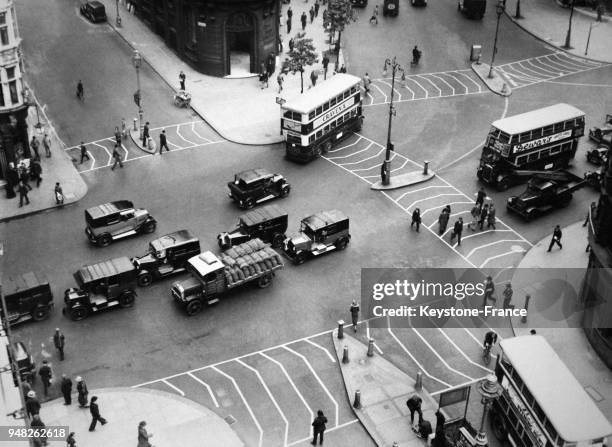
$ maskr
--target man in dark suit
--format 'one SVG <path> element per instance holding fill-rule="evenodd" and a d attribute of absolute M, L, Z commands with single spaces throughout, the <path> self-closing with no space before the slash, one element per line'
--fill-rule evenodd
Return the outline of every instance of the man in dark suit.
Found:
<path fill-rule="evenodd" d="M 165 132 L 165 128 L 161 133 L 159 137 L 160 141 L 160 155 L 162 155 L 164 147 L 167 151 L 170 151 L 168 146 L 167 144 L 167 140 Z"/>
<path fill-rule="evenodd" d="M 144 147 L 146 148 L 148 139 L 150 137 L 149 130 L 149 122 L 146 122 L 146 123 L 143 129 L 143 137 L 142 142 Z"/>
<path fill-rule="evenodd" d="M 322 445 L 324 438 L 324 432 L 326 428 L 327 419 L 324 415 L 322 410 L 318 410 L 317 415 L 312 424 L 313 428 L 313 434 L 314 432 L 313 440 L 311 443 L 312 445 L 316 445 L 317 435 L 319 438 L 319 444 Z"/>
<path fill-rule="evenodd" d="M 90 412 L 92 416 L 92 421 L 89 428 L 90 432 L 95 430 L 96 425 L 98 421 L 103 425 L 107 424 L 107 420 L 103 418 L 100 414 L 99 409 L 97 402 L 97 396 L 92 396 L 90 403 Z"/>
<path fill-rule="evenodd" d="M 65 337 L 63 333 L 61 332 L 59 328 L 56 328 L 55 335 L 54 333 L 53 339 L 54 341 L 54 345 L 59 352 L 60 357 L 60 361 L 64 361 L 64 353 Z"/>
<path fill-rule="evenodd" d="M 47 360 L 43 360 L 43 364 L 39 370 L 39 374 L 41 378 L 43 384 L 44 396 L 47 397 L 48 395 L 48 390 L 51 385 L 52 376 L 52 372 Z"/>
<path fill-rule="evenodd" d="M 70 378 L 69 378 L 64 374 L 62 374 L 61 389 L 62 394 L 64 398 L 64 405 L 71 405 L 72 382 Z"/>

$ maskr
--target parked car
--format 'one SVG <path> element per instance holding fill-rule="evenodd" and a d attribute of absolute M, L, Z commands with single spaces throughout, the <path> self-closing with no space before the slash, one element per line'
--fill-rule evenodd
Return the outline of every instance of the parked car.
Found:
<path fill-rule="evenodd" d="M 594 141 L 598 144 L 607 146 L 608 148 L 612 148 L 612 114 L 607 114 L 604 123 L 603 127 L 594 127 L 589 129 L 589 138 Z"/>
<path fill-rule="evenodd" d="M 6 306 L 6 317 L 10 325 L 29 320 L 40 321 L 47 318 L 53 306 L 53 297 L 49 283 L 42 275 L 29 272 L 13 277 L 6 278 L 3 289 Z M 0 310 L 4 311 L 2 307 L 0 303 Z"/>
<path fill-rule="evenodd" d="M 427 6 L 427 0 L 411 0 L 411 5 L 414 6 Z"/>
<path fill-rule="evenodd" d="M 36 376 L 36 365 L 32 356 L 22 342 L 16 342 L 11 345 L 13 350 L 9 349 L 9 344 L 6 345 L 8 357 L 12 362 L 14 354 L 14 359 L 17 365 L 17 371 L 13 371 L 13 380 L 16 387 L 18 384 L 16 373 L 18 372 L 20 376 L 20 380 L 23 382 L 34 383 Z"/>
<path fill-rule="evenodd" d="M 349 218 L 340 211 L 336 210 L 330 210 L 317 213 L 305 218 L 301 221 L 300 232 L 296 235 L 294 235 L 284 241 L 284 250 L 288 257 L 296 264 L 302 264 L 308 257 L 317 256 L 324 253 L 335 250 L 343 250 L 348 244 L 351 237 L 349 233 Z"/>
<path fill-rule="evenodd" d="M 604 165 L 607 160 L 609 148 L 604 146 L 600 146 L 600 147 L 589 149 L 586 154 L 587 161 L 596 165 Z"/>
<path fill-rule="evenodd" d="M 156 220 L 144 209 L 136 209 L 131 201 L 125 200 L 122 200 L 104 204 L 90 208 L 85 211 L 85 218 L 87 225 L 85 232 L 92 243 L 102 247 L 108 246 L 112 241 L 140 233 L 151 233 L 155 231 L 156 227 Z"/>
<path fill-rule="evenodd" d="M 81 5 L 80 10 L 81 14 L 93 23 L 104 22 L 108 19 L 107 18 L 104 5 L 100 1 L 92 0 L 93 1 L 88 1 Z"/>
<path fill-rule="evenodd" d="M 352 5 L 356 7 L 366 7 L 368 2 L 368 0 L 350 0 Z"/>
<path fill-rule="evenodd" d="M 257 238 L 269 243 L 276 248 L 281 247 L 285 238 L 285 234 L 288 224 L 288 214 L 275 205 L 270 205 L 249 212 L 240 217 L 239 221 L 235 228 L 229 232 L 222 232 L 217 237 L 220 248 L 224 250 L 252 239 Z"/>
<path fill-rule="evenodd" d="M 148 252 L 142 256 L 133 258 L 132 261 L 138 272 L 137 282 L 140 287 L 147 287 L 154 281 L 178 273 L 185 271 L 186 263 L 190 258 L 201 253 L 199 239 L 191 235 L 188 230 L 180 230 L 161 237 L 150 242 Z"/>
<path fill-rule="evenodd" d="M 399 11 L 399 0 L 384 0 L 383 3 L 383 16 L 387 16 L 388 15 L 393 16 L 397 16 Z"/>
<path fill-rule="evenodd" d="M 137 282 L 138 270 L 128 257 L 122 257 L 83 267 L 77 271 L 74 275 L 78 288 L 67 289 L 64 294 L 65 310 L 73 321 L 81 320 L 95 312 L 117 306 L 125 308 L 130 307 L 134 304 L 136 294 L 135 290 Z"/>
<path fill-rule="evenodd" d="M 241 172 L 235 175 L 234 181 L 228 183 L 229 191 L 229 197 L 233 200 L 238 203 L 241 208 L 246 209 L 251 208 L 256 204 L 278 197 L 285 197 L 290 193 L 291 186 L 281 174 L 273 174 L 264 169 L 258 168 Z"/>

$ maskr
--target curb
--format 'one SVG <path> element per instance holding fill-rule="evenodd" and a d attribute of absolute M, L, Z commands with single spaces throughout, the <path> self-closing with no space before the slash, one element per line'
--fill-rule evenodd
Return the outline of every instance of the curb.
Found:
<path fill-rule="evenodd" d="M 30 212 L 27 212 L 8 217 L 0 218 L 0 223 L 3 223 L 32 216 L 38 214 L 46 212 L 51 212 L 52 210 L 64 208 L 68 206 L 71 206 L 77 203 L 82 197 L 73 200 L 60 205 L 55 205 L 45 208 L 38 209 Z M 14 199 L 19 200 L 18 197 Z M 12 200 L 11 198 L 6 200 Z"/>
<path fill-rule="evenodd" d="M 535 32 L 521 25 L 520 22 L 521 19 L 517 19 L 513 16 L 505 9 L 505 16 L 510 20 L 517 26 L 526 32 L 540 41 L 565 53 L 571 56 L 582 59 L 607 65 L 612 64 L 612 62 L 598 59 L 582 55 L 575 54 L 562 47 L 558 46 L 542 37 Z"/>
<path fill-rule="evenodd" d="M 269 144 L 276 144 L 284 142 L 284 140 L 278 137 L 269 139 L 270 140 L 260 142 L 244 141 L 228 136 L 224 131 L 220 130 L 214 119 L 211 118 L 208 114 L 198 108 L 200 107 L 193 105 L 193 99 L 189 108 L 196 114 L 224 139 L 230 142 L 243 145 L 257 146 L 261 146 Z M 165 76 L 162 75 L 147 59 L 143 54 L 141 54 L 142 58 L 153 71 L 169 86 L 172 91 L 176 93 L 177 91 Z M 121 37 L 128 46 L 134 50 L 136 50 L 128 39 L 120 32 L 118 28 L 109 21 L 108 20 L 108 25 Z M 226 81 L 231 82 L 231 78 Z M 146 150 L 145 150 L 145 152 L 152 153 Z"/>
<path fill-rule="evenodd" d="M 500 96 L 504 97 L 508 97 L 512 94 L 512 90 L 507 79 L 493 67 L 493 72 L 497 75 L 490 79 L 487 74 L 486 77 L 483 72 L 489 70 L 490 65 L 483 63 L 474 62 L 470 65 L 473 71 L 487 87 L 490 91 Z M 502 86 L 501 90 L 494 86 L 495 83 L 499 83 L 498 80 L 501 80 Z"/>

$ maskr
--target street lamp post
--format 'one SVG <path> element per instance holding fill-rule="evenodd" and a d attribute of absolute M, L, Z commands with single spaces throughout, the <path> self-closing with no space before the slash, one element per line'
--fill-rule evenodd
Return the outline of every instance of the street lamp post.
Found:
<path fill-rule="evenodd" d="M 515 17 L 517 19 L 522 19 L 523 17 L 521 16 L 520 7 L 520 1 L 522 0 L 517 0 L 516 6 Z"/>
<path fill-rule="evenodd" d="M 135 101 L 138 106 L 139 120 L 139 134 L 141 141 L 143 136 L 143 119 L 142 98 L 140 86 L 140 80 L 139 71 L 142 64 L 142 58 L 140 54 L 137 50 L 134 50 L 132 59 L 133 65 L 136 69 L 137 81 L 137 91 L 135 95 Z"/>
<path fill-rule="evenodd" d="M 476 446 L 488 446 L 488 441 L 485 429 L 485 424 L 490 405 L 502 394 L 502 388 L 499 384 L 495 375 L 490 373 L 479 385 L 478 390 L 482 397 L 481 401 L 483 404 L 483 413 L 480 428 L 476 436 Z"/>
<path fill-rule="evenodd" d="M 385 159 L 381 168 L 381 180 L 383 185 L 389 185 L 391 177 L 391 153 L 394 149 L 391 139 L 392 123 L 392 119 L 396 114 L 396 112 L 393 104 L 394 98 L 394 88 L 396 73 L 397 71 L 404 72 L 404 70 L 394 56 L 392 60 L 388 58 L 385 61 L 383 71 L 383 76 L 385 76 L 390 65 L 392 72 L 392 79 L 389 109 L 387 140 L 386 147 Z"/>
<path fill-rule="evenodd" d="M 571 0 L 570 9 L 570 14 L 569 19 L 568 30 L 566 36 L 565 44 L 564 44 L 563 48 L 567 49 L 571 49 L 571 31 L 572 21 L 574 9 L 574 0 Z"/>
<path fill-rule="evenodd" d="M 497 19 L 493 50 L 492 56 L 488 78 L 493 78 L 493 71 L 494 61 L 497 50 L 497 44 L 499 28 L 500 19 L 505 9 L 505 0 L 498 0 L 496 7 Z"/>
<path fill-rule="evenodd" d="M 119 9 L 119 0 L 116 0 L 116 26 L 120 27 L 121 25 L 121 19 Z"/>

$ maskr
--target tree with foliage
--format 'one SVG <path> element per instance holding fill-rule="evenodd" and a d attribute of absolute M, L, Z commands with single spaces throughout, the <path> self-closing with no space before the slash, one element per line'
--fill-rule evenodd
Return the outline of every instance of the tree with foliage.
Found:
<path fill-rule="evenodd" d="M 328 7 L 324 16 L 324 28 L 330 33 L 330 44 L 332 41 L 332 36 L 338 31 L 338 38 L 336 42 L 336 48 L 340 49 L 341 37 L 342 33 L 347 25 L 352 22 L 356 21 L 356 14 L 354 14 L 350 0 L 328 0 Z"/>
<path fill-rule="evenodd" d="M 303 74 L 306 67 L 318 62 L 318 57 L 313 43 L 313 39 L 307 38 L 304 32 L 299 32 L 294 38 L 294 45 L 293 49 L 289 51 L 288 56 L 283 63 L 283 71 L 293 73 L 300 72 L 301 82 L 301 93 L 303 93 Z"/>

